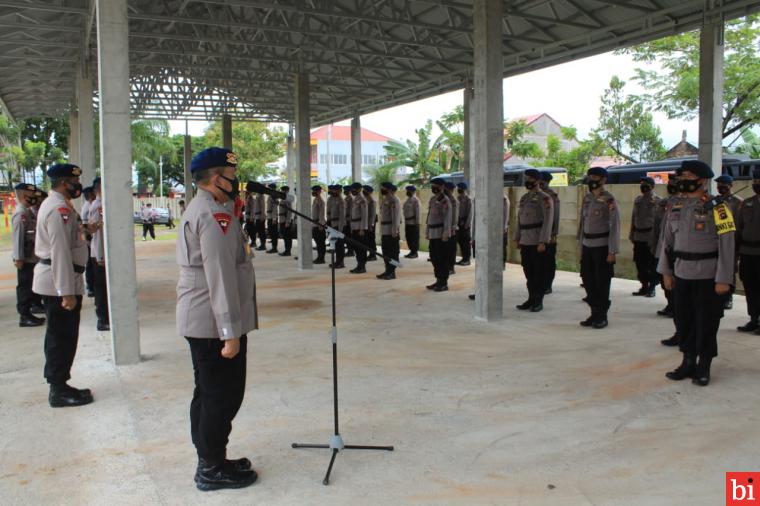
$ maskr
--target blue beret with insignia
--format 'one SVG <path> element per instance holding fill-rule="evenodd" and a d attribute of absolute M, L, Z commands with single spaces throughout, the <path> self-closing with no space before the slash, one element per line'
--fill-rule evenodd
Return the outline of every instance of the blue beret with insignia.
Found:
<path fill-rule="evenodd" d="M 389 189 L 389 190 L 393 188 L 393 184 L 390 182 L 382 182 L 380 186 L 385 189 Z"/>
<path fill-rule="evenodd" d="M 405 190 L 410 191 L 415 191 L 417 190 L 415 186 L 413 185 L 409 185 L 405 187 Z"/>
<path fill-rule="evenodd" d="M 718 183 L 725 183 L 732 184 L 734 180 L 733 181 L 733 177 L 727 174 L 723 174 L 714 180 Z"/>
<path fill-rule="evenodd" d="M 437 178 L 434 178 L 430 181 L 431 185 L 444 185 L 445 183 L 445 181 L 441 178 L 435 177 Z"/>
<path fill-rule="evenodd" d="M 608 173 L 606 169 L 602 167 L 592 167 L 587 171 L 587 175 L 592 176 L 596 176 L 607 177 Z"/>
<path fill-rule="evenodd" d="M 541 180 L 548 182 L 553 180 L 553 176 L 551 172 L 545 171 L 543 172 L 541 172 L 540 176 Z"/>
<path fill-rule="evenodd" d="M 354 182 L 348 187 L 352 190 L 361 190 L 362 188 L 362 184 L 358 182 Z"/>
<path fill-rule="evenodd" d="M 449 189 L 450 190 L 456 188 L 456 186 L 453 182 L 447 181 L 444 184 L 445 188 Z"/>
<path fill-rule="evenodd" d="M 18 184 L 14 186 L 14 190 L 19 191 L 30 191 L 34 192 L 38 191 L 38 189 L 35 185 L 27 183 L 18 183 Z"/>
<path fill-rule="evenodd" d="M 541 178 L 540 177 L 540 172 L 536 169 L 526 169 L 524 173 L 526 177 L 531 177 L 537 179 Z"/>
<path fill-rule="evenodd" d="M 640 178 L 640 182 L 644 182 L 652 186 L 656 185 L 655 184 L 655 182 L 653 178 L 646 176 L 644 176 Z"/>
<path fill-rule="evenodd" d="M 699 160 L 685 160 L 681 163 L 680 172 L 688 171 L 700 178 L 710 179 L 714 177 L 713 171 L 710 166 L 703 162 Z"/>
<path fill-rule="evenodd" d="M 374 188 L 372 186 L 368 185 L 365 185 L 361 188 L 368 193 L 372 193 L 374 192 Z"/>
<path fill-rule="evenodd" d="M 73 177 L 79 177 L 82 173 L 81 169 L 77 166 L 72 164 L 65 164 L 55 164 L 48 169 L 47 172 L 48 177 L 52 178 Z"/>
<path fill-rule="evenodd" d="M 467 190 L 468 188 L 468 184 L 465 182 L 461 182 L 457 184 L 456 187 L 460 189 Z"/>
<path fill-rule="evenodd" d="M 237 156 L 230 149 L 215 147 L 211 147 L 202 151 L 193 157 L 190 169 L 191 173 L 202 170 L 218 167 L 237 167 Z"/>

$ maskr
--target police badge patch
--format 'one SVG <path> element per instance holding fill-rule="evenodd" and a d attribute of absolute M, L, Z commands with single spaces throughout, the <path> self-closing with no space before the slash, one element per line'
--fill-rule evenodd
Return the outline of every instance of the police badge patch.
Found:
<path fill-rule="evenodd" d="M 69 219 L 70 215 L 70 211 L 68 207 L 60 207 L 57 209 L 64 223 L 64 224 L 68 224 Z"/>
<path fill-rule="evenodd" d="M 232 218 L 230 214 L 224 213 L 214 213 L 213 215 L 215 219 L 219 225 L 224 235 L 226 235 L 227 232 L 231 223 Z"/>

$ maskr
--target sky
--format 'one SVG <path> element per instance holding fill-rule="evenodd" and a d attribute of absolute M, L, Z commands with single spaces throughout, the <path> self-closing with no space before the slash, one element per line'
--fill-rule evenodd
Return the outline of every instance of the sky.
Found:
<path fill-rule="evenodd" d="M 627 82 L 626 93 L 635 94 L 644 91 L 631 78 L 638 63 L 633 62 L 630 56 L 607 53 L 504 79 L 504 114 L 506 119 L 542 113 L 547 113 L 564 126 L 575 126 L 581 140 L 597 125 L 601 95 L 608 86 L 612 76 L 616 75 Z M 423 127 L 427 119 L 435 120 L 462 103 L 462 92 L 458 91 L 361 116 L 362 127 L 399 140 L 416 138 L 415 129 Z M 670 120 L 660 113 L 654 112 L 655 123 L 661 128 L 664 145 L 669 148 L 680 141 L 683 130 L 687 130 L 687 139 L 694 145 L 698 145 L 698 121 Z M 206 122 L 189 122 L 189 134 L 202 135 Z M 181 121 L 171 121 L 172 133 L 185 133 L 185 124 Z M 348 125 L 348 120 L 335 125 Z"/>

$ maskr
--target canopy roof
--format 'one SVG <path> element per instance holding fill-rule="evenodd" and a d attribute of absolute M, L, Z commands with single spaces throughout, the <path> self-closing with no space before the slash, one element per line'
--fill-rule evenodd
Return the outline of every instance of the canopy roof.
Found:
<path fill-rule="evenodd" d="M 240 120 L 292 121 L 294 117 L 294 73 L 300 70 L 309 73 L 312 123 L 319 125 L 462 88 L 473 70 L 472 0 L 277 0 L 129 0 L 129 18 L 133 116 L 147 118 L 213 120 L 225 112 Z M 509 0 L 504 3 L 503 36 L 505 77 L 697 28 L 706 17 L 734 18 L 760 10 L 759 0 Z M 94 7 L 89 0 L 0 0 L 0 98 L 14 117 L 54 114 L 68 108 L 74 99 L 78 63 L 89 59 L 95 76 L 96 42 Z"/>

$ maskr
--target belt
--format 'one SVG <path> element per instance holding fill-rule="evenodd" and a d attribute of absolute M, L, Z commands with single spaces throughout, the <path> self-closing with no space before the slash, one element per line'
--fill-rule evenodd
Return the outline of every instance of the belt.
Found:
<path fill-rule="evenodd" d="M 522 230 L 533 229 L 540 228 L 543 226 L 543 222 L 539 222 L 541 223 L 521 225 L 518 227 Z"/>
<path fill-rule="evenodd" d="M 676 258 L 689 261 L 696 261 L 708 259 L 717 259 L 719 255 L 718 251 L 699 253 L 684 252 L 678 251 L 674 251 L 673 253 Z"/>
<path fill-rule="evenodd" d="M 587 239 L 594 239 L 605 238 L 609 236 L 609 230 L 608 232 L 600 233 L 589 234 L 584 232 L 583 237 Z"/>
<path fill-rule="evenodd" d="M 73 268 L 76 273 L 84 273 L 86 269 L 85 268 L 84 266 L 80 266 L 76 264 L 72 264 Z M 40 258 L 39 263 L 46 265 L 51 265 L 51 260 L 49 259 L 41 259 Z"/>
<path fill-rule="evenodd" d="M 384 221 L 386 222 L 381 222 L 381 225 L 387 225 L 392 224 L 392 221 Z"/>
<path fill-rule="evenodd" d="M 445 225 L 443 224 L 439 224 L 435 225 L 428 225 L 428 228 L 434 229 L 435 228 L 441 228 Z"/>
<path fill-rule="evenodd" d="M 407 220 L 416 220 L 416 217 L 414 216 L 405 216 L 404 219 Z"/>
<path fill-rule="evenodd" d="M 358 222 L 362 221 L 362 218 L 359 218 L 355 219 L 351 219 L 351 222 Z"/>
<path fill-rule="evenodd" d="M 751 247 L 760 247 L 760 241 L 752 241 L 741 239 L 740 244 L 741 245 L 745 245 Z"/>
<path fill-rule="evenodd" d="M 634 232 L 643 232 L 641 233 L 652 231 L 654 227 L 642 228 L 633 227 Z"/>

